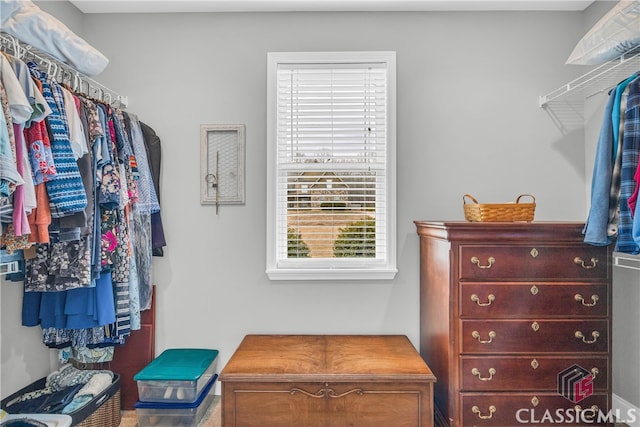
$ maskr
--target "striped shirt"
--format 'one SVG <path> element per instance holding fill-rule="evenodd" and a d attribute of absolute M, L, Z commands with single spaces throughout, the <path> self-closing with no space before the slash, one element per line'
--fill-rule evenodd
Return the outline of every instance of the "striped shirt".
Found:
<path fill-rule="evenodd" d="M 64 107 L 63 96 L 59 85 L 48 76 L 40 71 L 35 63 L 29 62 L 30 71 L 34 77 L 41 81 L 43 89 L 43 94 L 52 112 L 46 119 L 52 136 L 51 143 L 52 153 L 57 174 L 55 179 L 45 182 L 50 201 L 52 217 L 57 218 L 84 211 L 87 204 L 87 196 L 71 146 Z"/>

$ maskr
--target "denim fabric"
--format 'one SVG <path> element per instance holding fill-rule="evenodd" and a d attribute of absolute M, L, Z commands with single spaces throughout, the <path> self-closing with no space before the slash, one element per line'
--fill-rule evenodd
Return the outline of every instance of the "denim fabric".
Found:
<path fill-rule="evenodd" d="M 613 162 L 613 152 L 612 148 L 613 138 L 613 129 L 611 121 L 613 107 L 616 92 L 612 91 L 606 106 L 596 149 L 591 190 L 591 204 L 588 218 L 583 231 L 585 243 L 602 246 L 610 244 L 611 240 L 608 235 L 607 230 L 609 211 L 609 203 Z"/>

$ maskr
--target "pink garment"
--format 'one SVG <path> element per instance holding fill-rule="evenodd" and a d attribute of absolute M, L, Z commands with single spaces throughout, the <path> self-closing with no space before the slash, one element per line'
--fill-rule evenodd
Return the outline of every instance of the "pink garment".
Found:
<path fill-rule="evenodd" d="M 18 185 L 15 190 L 13 197 L 13 223 L 15 236 L 21 236 L 30 234 L 31 231 L 24 206 L 24 185 Z M 25 153 L 23 152 L 25 145 L 23 139 L 23 133 L 20 124 L 13 124 L 16 143 L 16 157 L 18 160 L 16 163 L 17 169 L 24 180 L 28 179 L 32 179 L 31 176 L 24 177 L 24 169 L 22 159 Z"/>
<path fill-rule="evenodd" d="M 635 189 L 631 196 L 629 197 L 627 202 L 632 216 L 635 216 L 635 210 L 637 202 L 639 192 L 640 182 L 640 155 L 639 160 L 638 166 L 634 175 Z"/>

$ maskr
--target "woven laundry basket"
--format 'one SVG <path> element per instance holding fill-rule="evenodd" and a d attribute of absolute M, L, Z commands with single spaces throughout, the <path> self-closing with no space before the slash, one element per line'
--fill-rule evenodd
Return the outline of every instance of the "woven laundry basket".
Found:
<path fill-rule="evenodd" d="M 114 373 L 112 384 L 79 409 L 69 414 L 72 419 L 71 427 L 115 427 L 119 426 L 121 419 L 120 382 L 120 374 Z M 44 388 L 46 383 L 46 376 L 4 399 L 0 403 L 0 407 L 6 410 L 7 403 L 23 394 Z"/>
<path fill-rule="evenodd" d="M 83 421 L 77 424 L 72 424 L 72 426 L 85 427 L 116 427 L 120 425 L 121 419 L 121 409 L 120 390 L 118 389 L 116 393 L 109 397 L 108 395 L 102 395 L 105 399 L 99 408 L 97 409 Z"/>

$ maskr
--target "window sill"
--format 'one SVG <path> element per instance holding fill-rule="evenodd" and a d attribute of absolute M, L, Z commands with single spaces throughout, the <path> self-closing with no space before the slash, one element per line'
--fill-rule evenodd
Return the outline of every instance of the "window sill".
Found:
<path fill-rule="evenodd" d="M 293 280 L 300 281 L 357 280 L 393 280 L 398 270 L 395 268 L 387 269 L 289 269 L 267 269 L 266 272 L 270 280 L 275 281 L 289 281 Z"/>

